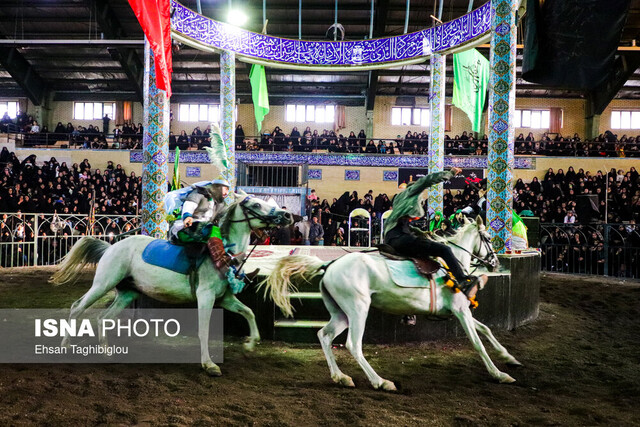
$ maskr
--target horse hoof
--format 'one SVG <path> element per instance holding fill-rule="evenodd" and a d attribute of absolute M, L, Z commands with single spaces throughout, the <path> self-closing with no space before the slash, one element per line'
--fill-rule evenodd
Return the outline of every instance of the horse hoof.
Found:
<path fill-rule="evenodd" d="M 244 343 L 243 346 L 244 351 L 250 353 L 254 352 L 255 348 L 255 341 L 248 341 Z"/>
<path fill-rule="evenodd" d="M 349 388 L 355 388 L 355 384 L 352 379 L 351 377 L 344 375 L 346 376 L 343 376 L 337 381 L 341 386 Z"/>
<path fill-rule="evenodd" d="M 506 362 L 506 365 L 512 367 L 522 367 L 523 365 L 519 361 L 514 358 L 515 359 L 510 360 Z"/>
<path fill-rule="evenodd" d="M 222 373 L 219 367 L 217 366 L 212 366 L 210 367 L 203 367 L 203 368 L 207 374 L 208 375 L 212 377 L 217 377 L 222 376 Z"/>
<path fill-rule="evenodd" d="M 386 380 L 385 380 L 380 384 L 381 385 L 377 388 L 384 391 L 394 392 L 398 390 L 397 389 L 395 385 L 392 381 Z"/>
<path fill-rule="evenodd" d="M 504 384 L 508 384 L 516 382 L 516 381 L 514 378 L 509 375 L 505 373 L 502 373 L 499 377 L 498 379 L 500 383 Z"/>

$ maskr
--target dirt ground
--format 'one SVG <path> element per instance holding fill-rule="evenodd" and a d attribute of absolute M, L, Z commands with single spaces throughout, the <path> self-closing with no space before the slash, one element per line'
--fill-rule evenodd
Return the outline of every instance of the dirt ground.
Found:
<path fill-rule="evenodd" d="M 445 426 L 602 425 L 619 426 L 640 425 L 640 283 L 560 275 L 543 275 L 539 320 L 513 331 L 495 335 L 525 367 L 509 369 L 499 362 L 497 366 L 518 380 L 510 386 L 494 383 L 466 339 L 417 345 L 365 346 L 365 356 L 382 376 L 395 381 L 401 390 L 397 393 L 374 391 L 345 348 L 336 348 L 338 363 L 356 381 L 357 389 L 344 389 L 332 383 L 319 345 L 292 345 L 280 342 L 264 342 L 248 358 L 242 354 L 239 340 L 226 340 L 222 378 L 210 378 L 195 365 L 0 365 L 0 425 L 32 424 L 65 425 L 107 424 L 200 425 L 430 425 Z M 54 288 L 45 282 L 51 269 L 0 269 L 0 308 L 17 307 L 39 308 L 66 307 L 87 290 L 90 275 L 75 285 Z"/>

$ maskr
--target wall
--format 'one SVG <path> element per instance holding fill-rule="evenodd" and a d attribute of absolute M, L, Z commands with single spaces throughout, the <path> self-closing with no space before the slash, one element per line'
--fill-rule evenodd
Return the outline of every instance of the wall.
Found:
<path fill-rule="evenodd" d="M 599 133 L 603 133 L 607 130 L 610 130 L 611 112 L 614 110 L 640 110 L 640 100 L 613 100 L 605 110 L 601 116 L 600 120 Z M 621 137 L 625 134 L 628 136 L 635 136 L 640 135 L 640 129 L 612 129 L 613 133 Z"/>
<path fill-rule="evenodd" d="M 322 180 L 309 180 L 308 184 L 310 189 L 315 189 L 320 199 L 327 199 L 331 204 L 332 198 L 338 198 L 346 191 L 357 191 L 360 197 L 363 197 L 369 190 L 373 190 L 375 195 L 382 193 L 387 193 L 390 197 L 397 192 L 397 183 L 394 181 L 383 181 L 383 170 L 397 170 L 397 168 L 361 167 L 327 166 L 310 166 L 311 169 L 322 169 Z M 345 181 L 345 170 L 360 170 L 360 181 Z"/>
<path fill-rule="evenodd" d="M 323 129 L 333 130 L 333 123 L 287 122 L 285 119 L 286 105 L 279 105 L 277 106 L 271 106 L 269 114 L 266 116 L 262 126 L 263 131 L 267 130 L 272 131 L 277 125 L 281 128 L 285 134 L 290 134 L 293 127 L 297 127 L 301 135 L 308 125 L 311 130 L 318 130 L 318 133 L 322 133 Z M 345 129 L 338 131 L 346 136 L 353 130 L 357 134 L 362 129 L 366 129 L 366 112 L 365 107 L 345 107 L 345 115 L 346 125 Z M 250 110 L 250 115 L 239 117 L 239 123 L 243 123 L 243 127 L 255 129 L 255 118 L 253 114 L 253 106 L 249 103 L 247 110 Z M 245 129 L 245 134 L 249 134 Z"/>
<path fill-rule="evenodd" d="M 563 109 L 563 122 L 562 135 L 572 135 L 576 133 L 584 136 L 584 129 L 585 101 L 580 99 L 523 98 L 516 98 L 516 109 L 525 109 L 532 108 L 543 109 L 553 107 L 559 107 Z M 396 138 L 398 134 L 404 136 L 408 130 L 417 132 L 428 131 L 427 127 L 411 126 L 391 126 L 391 108 L 396 105 L 396 97 L 390 96 L 377 96 L 374 110 L 374 134 L 376 138 Z M 470 132 L 472 125 L 466 114 L 453 105 L 451 129 L 445 133 L 453 138 L 465 131 Z M 516 135 L 522 132 L 525 136 L 531 131 L 538 137 L 549 129 L 539 129 L 517 128 Z M 416 107 L 428 107 L 428 99 L 424 97 L 416 97 Z M 609 123 L 610 117 L 610 111 L 608 117 L 602 116 L 601 122 L 602 126 Z M 640 108 L 640 101 L 630 101 L 629 104 L 635 104 L 636 108 Z M 452 105 L 452 99 L 448 96 L 445 101 L 447 105 Z M 488 134 L 486 125 L 484 132 Z"/>
<path fill-rule="evenodd" d="M 49 130 L 53 131 L 57 125 L 58 122 L 62 122 L 65 127 L 67 123 L 71 122 L 75 127 L 79 126 L 88 127 L 89 125 L 98 126 L 102 131 L 103 125 L 102 119 L 96 120 L 77 120 L 73 118 L 74 106 L 74 101 L 60 101 L 52 103 L 52 106 L 49 112 Z M 132 102 L 132 121 L 136 124 L 143 122 L 143 105 L 137 102 Z M 109 127 L 110 132 L 112 132 L 116 124 L 112 117 Z M 109 103 L 109 100 L 104 101 Z"/>

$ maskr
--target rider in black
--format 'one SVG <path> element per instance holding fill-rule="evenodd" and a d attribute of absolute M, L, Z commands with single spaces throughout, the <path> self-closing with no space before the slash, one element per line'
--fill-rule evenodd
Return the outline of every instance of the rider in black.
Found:
<path fill-rule="evenodd" d="M 430 174 L 421 178 L 397 195 L 394 200 L 392 213 L 385 222 L 384 242 L 394 248 L 399 254 L 413 258 L 434 257 L 439 257 L 443 259 L 456 280 L 458 288 L 469 298 L 473 298 L 477 289 L 476 284 L 482 286 L 487 280 L 487 276 L 483 275 L 479 277 L 467 275 L 463 270 L 459 262 L 455 257 L 450 247 L 444 244 L 415 234 L 410 230 L 410 222 L 414 219 L 424 217 L 422 193 L 426 188 L 450 179 L 461 172 L 461 168 L 453 168 L 449 171 L 439 172 Z"/>

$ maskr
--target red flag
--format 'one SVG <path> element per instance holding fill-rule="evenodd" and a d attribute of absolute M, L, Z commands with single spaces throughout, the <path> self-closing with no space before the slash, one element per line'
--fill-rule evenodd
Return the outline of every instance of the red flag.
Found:
<path fill-rule="evenodd" d="M 171 97 L 171 84 L 172 62 L 171 43 L 170 20 L 170 0 L 128 0 L 149 42 L 151 48 L 154 54 L 154 58 L 156 74 L 156 84 L 159 89 L 166 91 L 167 97 Z"/>

